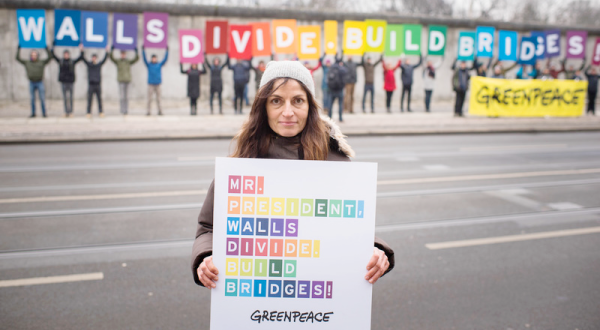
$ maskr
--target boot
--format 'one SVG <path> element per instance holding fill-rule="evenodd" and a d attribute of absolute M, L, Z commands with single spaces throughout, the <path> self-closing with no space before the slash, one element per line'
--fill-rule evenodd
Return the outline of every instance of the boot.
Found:
<path fill-rule="evenodd" d="M 391 109 L 388 107 L 386 108 L 387 112 L 387 113 L 391 113 Z"/>

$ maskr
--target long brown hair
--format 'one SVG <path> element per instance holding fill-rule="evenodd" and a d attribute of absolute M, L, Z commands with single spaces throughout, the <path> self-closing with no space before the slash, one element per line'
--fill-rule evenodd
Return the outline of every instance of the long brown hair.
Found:
<path fill-rule="evenodd" d="M 241 158 L 263 158 L 267 156 L 270 144 L 277 134 L 269 127 L 266 105 L 268 98 L 279 88 L 288 82 L 291 78 L 283 78 L 283 82 L 275 86 L 276 79 L 271 80 L 260 89 L 253 103 L 249 118 L 244 124 L 239 132 L 235 137 L 236 147 L 232 157 Z M 306 125 L 300 134 L 300 150 L 299 154 L 306 160 L 326 160 L 328 155 L 329 147 L 329 135 L 325 125 L 319 116 L 319 112 L 320 108 L 313 96 L 305 85 L 299 81 L 296 80 L 306 93 L 309 107 L 308 115 Z"/>

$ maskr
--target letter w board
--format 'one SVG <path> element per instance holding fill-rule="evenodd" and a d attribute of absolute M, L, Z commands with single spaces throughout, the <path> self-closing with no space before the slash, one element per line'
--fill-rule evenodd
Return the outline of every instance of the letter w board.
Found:
<path fill-rule="evenodd" d="M 216 288 L 211 291 L 211 329 L 370 329 L 371 317 L 372 285 L 365 280 L 366 266 L 373 253 L 377 179 L 377 163 L 300 161 L 226 158 L 216 158 L 214 205 L 213 260 L 220 273 Z"/>

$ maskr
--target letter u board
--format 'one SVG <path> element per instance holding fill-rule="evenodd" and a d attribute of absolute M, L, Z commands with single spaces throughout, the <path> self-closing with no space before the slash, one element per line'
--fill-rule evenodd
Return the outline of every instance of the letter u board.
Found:
<path fill-rule="evenodd" d="M 216 288 L 211 291 L 211 329 L 279 329 L 294 328 L 317 329 L 370 329 L 371 319 L 372 285 L 365 280 L 366 265 L 373 252 L 377 179 L 377 163 L 302 161 L 224 158 L 217 158 L 215 166 L 213 261 L 219 270 L 219 278 Z"/>

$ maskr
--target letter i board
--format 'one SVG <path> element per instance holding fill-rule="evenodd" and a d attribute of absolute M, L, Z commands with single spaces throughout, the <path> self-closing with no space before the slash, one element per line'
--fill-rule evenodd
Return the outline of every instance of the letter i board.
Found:
<path fill-rule="evenodd" d="M 219 272 L 219 279 L 215 289 L 211 290 L 211 329 L 370 329 L 371 319 L 372 286 L 364 279 L 367 263 L 373 253 L 377 181 L 377 163 L 217 158 L 215 166 L 213 261 Z"/>

